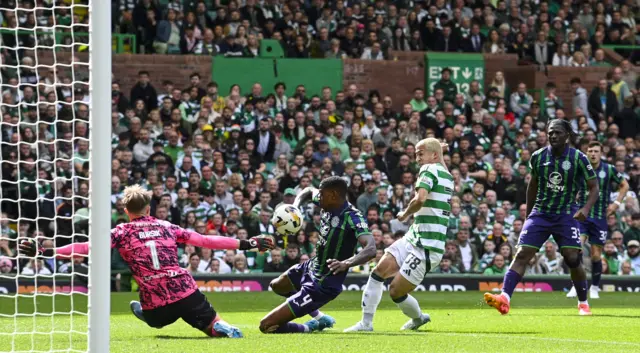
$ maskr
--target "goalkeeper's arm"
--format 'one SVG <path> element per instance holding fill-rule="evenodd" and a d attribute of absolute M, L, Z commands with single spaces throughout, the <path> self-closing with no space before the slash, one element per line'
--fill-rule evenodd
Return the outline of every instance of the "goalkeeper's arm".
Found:
<path fill-rule="evenodd" d="M 243 250 L 247 250 L 256 248 L 261 251 L 273 249 L 275 245 L 273 239 L 270 237 L 265 237 L 259 236 L 253 237 L 247 240 L 241 240 L 220 236 L 204 236 L 195 232 L 190 232 L 190 233 L 185 243 L 193 245 L 197 247 L 203 247 L 216 250 L 232 250 L 236 249 Z"/>
<path fill-rule="evenodd" d="M 75 243 L 56 248 L 44 248 L 34 239 L 28 239 L 20 243 L 19 248 L 20 252 L 29 257 L 42 256 L 50 258 L 65 259 L 69 259 L 75 257 L 80 257 L 88 255 L 89 251 L 89 243 Z"/>

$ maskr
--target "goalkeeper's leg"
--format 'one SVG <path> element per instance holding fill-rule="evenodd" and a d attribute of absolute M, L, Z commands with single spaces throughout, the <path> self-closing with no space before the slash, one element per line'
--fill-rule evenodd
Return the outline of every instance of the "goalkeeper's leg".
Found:
<path fill-rule="evenodd" d="M 216 312 L 205 296 L 198 289 L 192 295 L 178 302 L 180 304 L 178 307 L 181 313 L 181 318 L 193 327 L 200 330 L 210 337 L 219 337 L 242 338 L 243 336 L 240 330 L 221 319 L 220 315 Z"/>

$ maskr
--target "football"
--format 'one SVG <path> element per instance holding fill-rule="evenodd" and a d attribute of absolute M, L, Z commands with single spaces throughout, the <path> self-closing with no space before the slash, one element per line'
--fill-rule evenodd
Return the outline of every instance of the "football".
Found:
<path fill-rule="evenodd" d="M 303 216 L 301 212 L 296 206 L 285 204 L 281 205 L 275 209 L 272 219 L 272 223 L 276 229 L 277 233 L 284 236 L 294 234 L 298 232 L 302 225 Z"/>

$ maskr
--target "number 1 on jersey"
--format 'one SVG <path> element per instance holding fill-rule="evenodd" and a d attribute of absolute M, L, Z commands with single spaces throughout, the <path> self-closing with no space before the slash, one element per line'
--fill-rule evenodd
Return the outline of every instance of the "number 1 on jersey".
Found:
<path fill-rule="evenodd" d="M 147 241 L 145 244 L 149 249 L 151 253 L 152 261 L 154 270 L 155 269 L 160 269 L 160 263 L 158 257 L 156 245 L 155 241 Z"/>

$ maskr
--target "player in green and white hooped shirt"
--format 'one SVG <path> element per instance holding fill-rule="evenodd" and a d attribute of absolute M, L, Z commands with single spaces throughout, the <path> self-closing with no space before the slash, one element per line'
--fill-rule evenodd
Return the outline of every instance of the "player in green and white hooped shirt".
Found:
<path fill-rule="evenodd" d="M 421 166 L 414 196 L 405 210 L 398 213 L 398 220 L 404 222 L 413 215 L 414 221 L 405 236 L 389 247 L 371 274 L 363 292 L 362 306 L 363 314 L 362 320 L 344 332 L 365 331 L 373 331 L 372 323 L 375 312 L 382 296 L 384 280 L 392 278 L 388 293 L 404 314 L 411 318 L 400 330 L 415 330 L 430 321 L 429 315 L 422 313 L 417 300 L 409 294 L 422 282 L 426 273 L 439 264 L 444 251 L 447 229 L 451 207 L 450 202 L 454 188 L 453 179 L 444 164 L 442 151 L 444 147 L 439 141 L 433 138 L 427 138 L 416 144 L 416 161 Z"/>

